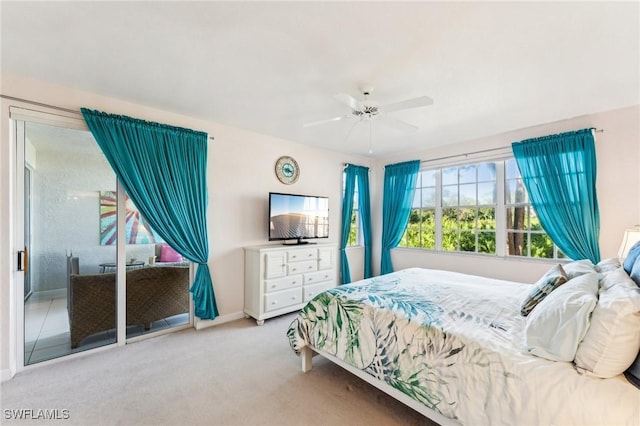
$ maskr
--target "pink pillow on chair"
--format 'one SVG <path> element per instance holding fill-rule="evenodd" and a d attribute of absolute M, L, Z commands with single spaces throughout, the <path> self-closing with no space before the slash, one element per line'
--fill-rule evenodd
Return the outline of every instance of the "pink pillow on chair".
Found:
<path fill-rule="evenodd" d="M 165 244 L 161 248 L 160 258 L 160 262 L 183 262 L 183 257 L 170 246 Z"/>

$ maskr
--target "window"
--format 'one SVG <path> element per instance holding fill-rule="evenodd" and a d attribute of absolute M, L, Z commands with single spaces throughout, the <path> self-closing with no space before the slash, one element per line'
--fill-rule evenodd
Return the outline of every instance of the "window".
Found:
<path fill-rule="evenodd" d="M 442 170 L 442 251 L 458 251 L 496 254 L 496 219 L 495 215 L 496 207 L 496 163 L 483 163 L 481 164 L 447 168 Z"/>
<path fill-rule="evenodd" d="M 531 205 L 515 159 L 505 160 L 505 198 L 506 220 L 506 254 L 510 256 L 521 256 L 537 258 L 561 258 L 566 257 L 557 248 L 549 236 L 545 233 L 535 212 Z"/>
<path fill-rule="evenodd" d="M 400 246 L 430 249 L 436 249 L 436 182 L 437 172 L 432 170 L 422 171 L 418 174 L 415 193 L 407 229 L 401 241 Z"/>
<path fill-rule="evenodd" d="M 351 221 L 349 235 L 347 243 L 347 246 L 353 246 L 360 245 L 361 237 L 360 219 L 358 201 L 359 200 L 358 195 L 359 194 L 358 187 L 358 183 L 356 179 L 355 184 L 352 209 L 351 216 Z M 345 174 L 343 174 L 343 195 L 344 193 L 346 183 Z"/>
<path fill-rule="evenodd" d="M 514 158 L 503 161 L 495 161 L 424 170 L 419 173 L 409 222 L 399 246 L 403 247 L 448 252 L 465 252 L 492 255 L 520 256 L 538 258 L 552 258 L 563 257 L 542 228 L 529 201 Z"/>

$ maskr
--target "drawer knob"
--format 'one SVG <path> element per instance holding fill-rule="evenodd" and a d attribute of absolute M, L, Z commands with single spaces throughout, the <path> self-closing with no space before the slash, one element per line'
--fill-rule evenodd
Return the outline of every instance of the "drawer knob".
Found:
<path fill-rule="evenodd" d="M 309 269 L 313 269 L 313 267 L 311 265 L 307 268 Z"/>
<path fill-rule="evenodd" d="M 277 302 L 277 300 L 273 300 L 275 301 L 272 301 L 272 305 L 275 305 Z"/>
<path fill-rule="evenodd" d="M 270 287 L 274 288 L 276 287 L 276 286 L 275 284 Z"/>
<path fill-rule="evenodd" d="M 308 280 L 311 281 L 314 279 L 310 277 Z"/>
<path fill-rule="evenodd" d="M 292 300 L 295 300 L 296 298 L 296 296 L 292 296 Z"/>

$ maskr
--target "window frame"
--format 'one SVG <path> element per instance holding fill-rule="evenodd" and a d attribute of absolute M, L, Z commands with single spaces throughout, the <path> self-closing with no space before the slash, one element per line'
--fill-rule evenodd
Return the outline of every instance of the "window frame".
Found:
<path fill-rule="evenodd" d="M 358 180 L 356 179 L 355 183 L 351 215 L 349 237 L 347 240 L 346 248 L 363 246 L 362 223 L 359 207 L 359 191 Z M 346 178 L 346 174 L 343 172 L 343 197 L 344 197 Z M 350 237 L 355 234 L 354 238 Z"/>
<path fill-rule="evenodd" d="M 413 213 L 416 209 L 416 204 L 423 208 L 420 197 L 424 188 L 433 188 L 429 186 L 423 186 L 422 181 L 423 172 L 435 172 L 435 247 L 431 248 L 419 247 L 409 247 L 407 241 L 408 223 L 398 248 L 416 250 L 421 250 L 441 254 L 458 254 L 532 260 L 539 261 L 558 261 L 566 258 L 553 242 L 553 257 L 537 257 L 531 256 L 531 243 L 527 244 L 527 255 L 508 255 L 507 236 L 509 232 L 507 228 L 507 209 L 515 204 L 509 204 L 506 195 L 508 177 L 507 176 L 507 162 L 511 160 L 515 161 L 512 153 L 493 157 L 487 157 L 447 163 L 443 162 L 439 164 L 423 164 L 419 171 L 418 180 L 411 209 Z M 493 163 L 495 167 L 495 205 L 479 204 L 478 185 L 485 182 L 480 182 L 476 171 L 476 204 L 467 206 L 460 204 L 459 198 L 456 206 L 443 206 L 443 170 L 451 168 L 459 168 L 469 166 L 478 166 L 486 163 Z M 473 228 L 475 239 L 474 251 L 460 250 L 459 236 L 457 250 L 443 250 L 443 213 L 445 209 L 450 208 L 460 210 L 468 207 L 476 210 L 476 221 Z M 478 250 L 479 237 L 478 233 L 482 230 L 478 227 L 477 218 L 478 210 L 489 207 L 494 208 L 495 224 L 495 253 L 483 253 Z M 522 231 L 527 235 L 527 241 L 531 241 L 531 235 L 544 235 L 550 238 L 544 230 L 531 230 L 527 222 L 527 228 Z M 526 207 L 528 212 L 533 210 L 527 193 L 525 203 L 518 203 L 517 207 Z M 422 244 L 421 228 L 419 228 L 419 244 Z M 459 177 L 456 185 L 459 193 L 460 189 Z M 460 229 L 458 224 L 457 230 L 459 235 Z M 519 172 L 517 177 L 521 179 Z"/>

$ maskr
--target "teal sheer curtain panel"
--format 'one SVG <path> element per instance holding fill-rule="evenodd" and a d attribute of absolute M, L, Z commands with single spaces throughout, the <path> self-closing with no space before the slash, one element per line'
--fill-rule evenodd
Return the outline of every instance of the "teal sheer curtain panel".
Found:
<path fill-rule="evenodd" d="M 372 277 L 372 240 L 371 217 L 369 181 L 369 168 L 361 166 L 354 166 L 359 191 L 358 204 L 358 209 L 360 213 L 362 236 L 364 248 L 364 278 L 368 278 Z"/>
<path fill-rule="evenodd" d="M 82 108 L 81 112 L 90 130 L 116 174 L 119 181 L 144 218 L 166 242 L 182 255 L 198 265 L 191 291 L 195 307 L 195 315 L 202 319 L 214 319 L 218 314 L 208 262 L 209 254 L 206 216 L 207 200 L 207 185 L 206 181 L 208 137 L 206 133 Z"/>
<path fill-rule="evenodd" d="M 513 152 L 532 204 L 543 228 L 562 252 L 572 259 L 590 259 L 594 264 L 600 261 L 599 238 L 599 214 L 596 190 L 596 159 L 593 129 L 585 129 L 577 131 L 570 132 L 512 143 Z"/>
<path fill-rule="evenodd" d="M 342 222 L 340 248 L 340 258 L 341 280 L 341 284 L 346 284 L 351 282 L 350 269 L 346 252 L 351 226 L 351 219 L 353 207 L 353 203 L 356 181 L 355 168 L 348 164 L 344 171 L 345 175 L 345 187 L 343 196 L 342 211 Z"/>
<path fill-rule="evenodd" d="M 419 159 L 407 162 L 394 164 L 385 166 L 385 170 L 383 196 L 383 215 L 382 238 L 381 267 L 381 274 L 393 272 L 393 268 L 390 250 L 396 247 L 399 243 L 406 228 L 409 219 L 420 163 Z"/>
<path fill-rule="evenodd" d="M 345 249 L 347 245 L 351 226 L 351 217 L 353 209 L 353 201 L 356 183 L 358 187 L 358 209 L 360 216 L 360 222 L 364 247 L 364 278 L 368 278 L 372 276 L 371 253 L 371 223 L 370 204 L 369 181 L 368 177 L 369 169 L 365 167 L 351 164 L 347 164 L 345 171 L 345 189 L 343 199 L 342 211 L 341 257 L 341 284 L 351 283 L 350 269 Z"/>

